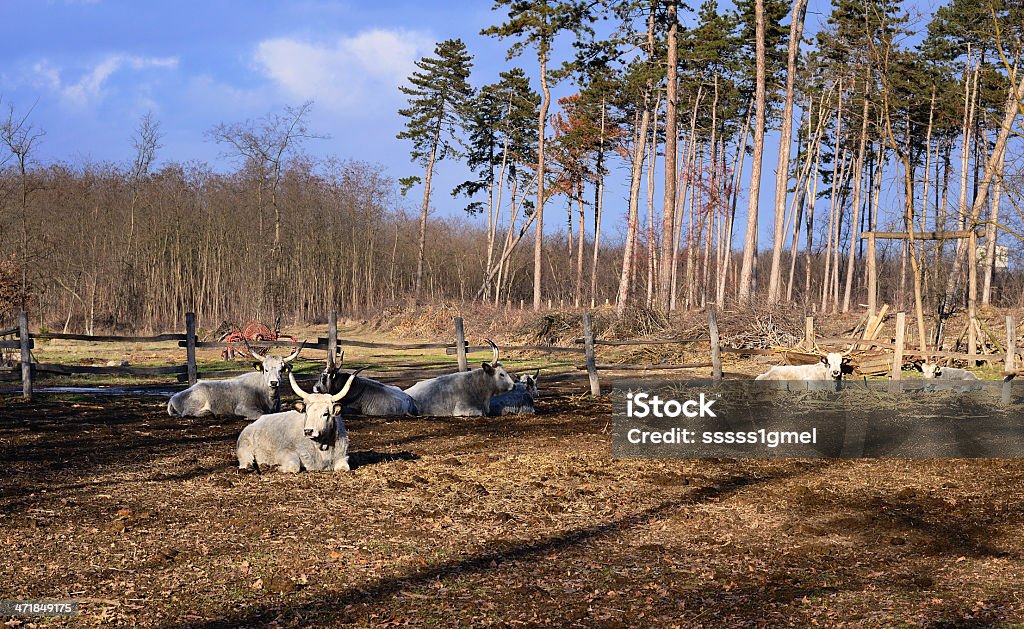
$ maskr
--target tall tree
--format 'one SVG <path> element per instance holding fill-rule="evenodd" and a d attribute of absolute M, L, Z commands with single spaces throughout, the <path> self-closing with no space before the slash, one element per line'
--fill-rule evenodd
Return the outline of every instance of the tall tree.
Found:
<path fill-rule="evenodd" d="M 586 29 L 584 9 L 580 2 L 568 0 L 497 0 L 493 9 L 507 8 L 508 22 L 481 30 L 481 34 L 507 38 L 517 38 L 508 51 L 508 59 L 518 56 L 529 46 L 536 47 L 542 96 L 538 119 L 537 203 L 534 210 L 536 223 L 534 257 L 533 292 L 533 308 L 538 311 L 541 307 L 543 227 L 543 217 L 545 198 L 545 133 L 551 98 L 550 85 L 556 79 L 551 74 L 548 67 L 554 40 L 561 31 L 568 29 L 578 33 Z"/>
<path fill-rule="evenodd" d="M 662 235 L 658 298 L 661 308 L 667 312 L 670 305 L 674 245 L 677 183 L 678 129 L 677 121 L 678 87 L 677 80 L 679 39 L 678 0 L 666 0 L 667 37 L 666 73 L 665 170 L 664 197 L 662 211 Z"/>
<path fill-rule="evenodd" d="M 738 296 L 740 303 L 749 303 L 752 297 L 753 267 L 757 253 L 758 241 L 758 208 L 766 117 L 767 98 L 766 93 L 766 56 L 764 0 L 754 0 L 755 10 L 755 61 L 756 65 L 755 94 L 755 123 L 753 141 L 753 154 L 749 192 L 746 233 L 739 283 Z"/>
<path fill-rule="evenodd" d="M 472 66 L 472 58 L 461 39 L 450 39 L 436 44 L 433 57 L 424 57 L 415 62 L 417 69 L 409 78 L 409 85 L 400 87 L 401 92 L 408 96 L 408 107 L 400 110 L 399 114 L 406 118 L 405 129 L 397 135 L 398 139 L 409 139 L 412 143 L 411 159 L 425 168 L 423 201 L 421 207 L 417 266 L 414 292 L 418 300 L 421 296 L 423 285 L 423 270 L 427 223 L 433 173 L 436 162 L 456 152 L 456 132 L 461 125 L 472 90 L 468 81 Z M 402 185 L 411 187 L 419 178 L 405 178 Z"/>
<path fill-rule="evenodd" d="M 773 305 L 779 301 L 781 286 L 781 259 L 785 236 L 785 219 L 788 183 L 790 167 L 789 163 L 794 102 L 794 90 L 799 49 L 807 7 L 807 0 L 794 0 L 789 36 L 785 98 L 776 175 L 775 200 L 775 215 L 772 263 L 769 279 L 768 302 Z"/>

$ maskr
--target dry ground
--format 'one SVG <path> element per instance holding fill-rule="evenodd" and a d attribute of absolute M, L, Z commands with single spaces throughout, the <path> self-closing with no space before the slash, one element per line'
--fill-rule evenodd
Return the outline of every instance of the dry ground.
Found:
<path fill-rule="evenodd" d="M 519 626 L 598 627 L 649 626 L 1008 626 L 1024 623 L 1024 462 L 1003 460 L 867 461 L 673 461 L 615 460 L 610 457 L 609 404 L 564 393 L 542 399 L 540 416 L 514 419 L 349 419 L 355 471 L 347 474 L 239 474 L 232 451 L 243 422 L 168 418 L 158 398 L 47 397 L 31 405 L 0 395 L 0 599 L 69 598 L 82 601 L 83 615 L 74 620 L 47 620 L 45 626 L 221 627 L 226 626 Z"/>

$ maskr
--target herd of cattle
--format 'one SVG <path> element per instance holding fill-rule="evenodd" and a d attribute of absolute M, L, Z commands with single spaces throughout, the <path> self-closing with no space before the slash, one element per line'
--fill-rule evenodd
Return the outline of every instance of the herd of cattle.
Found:
<path fill-rule="evenodd" d="M 368 416 L 488 416 L 535 413 L 534 403 L 538 396 L 537 373 L 513 378 L 500 363 L 497 345 L 488 340 L 494 356 L 479 368 L 423 380 L 406 389 L 361 376 L 362 368 L 348 373 L 328 364 L 310 393 L 300 388 L 290 367 L 303 347 L 285 357 L 265 356 L 249 349 L 257 360 L 254 372 L 224 380 L 201 381 L 171 397 L 166 409 L 171 416 L 240 416 L 254 421 L 243 429 L 237 441 L 237 458 L 241 469 L 252 470 L 275 466 L 284 471 L 348 471 L 348 439 L 341 413 L 346 410 Z M 754 379 L 789 387 L 793 384 L 809 389 L 838 388 L 844 375 L 852 372 L 849 353 L 831 352 L 815 364 L 774 366 Z M 925 380 L 974 381 L 979 379 L 969 371 L 925 362 L 916 363 Z M 281 411 L 280 388 L 285 375 L 299 400 L 293 410 Z"/>
<path fill-rule="evenodd" d="M 202 380 L 171 397 L 166 408 L 170 416 L 240 416 L 254 421 L 243 429 L 238 439 L 236 451 L 240 469 L 253 470 L 274 466 L 283 471 L 348 471 L 348 440 L 342 417 L 343 410 L 374 416 L 479 416 L 535 413 L 534 402 L 538 396 L 537 373 L 513 378 L 500 363 L 497 345 L 488 340 L 493 356 L 479 368 L 420 381 L 406 390 L 358 375 L 362 368 L 348 374 L 329 364 L 310 393 L 304 391 L 295 380 L 291 365 L 302 350 L 302 346 L 287 357 L 265 356 L 250 350 L 257 360 L 254 372 L 223 380 Z M 281 411 L 280 388 L 285 375 L 299 399 L 293 410 Z"/>

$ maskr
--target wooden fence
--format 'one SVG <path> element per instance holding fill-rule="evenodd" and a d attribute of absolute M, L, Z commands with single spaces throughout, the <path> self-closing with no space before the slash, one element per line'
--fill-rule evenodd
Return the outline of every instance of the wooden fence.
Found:
<path fill-rule="evenodd" d="M 29 334 L 28 315 L 21 312 L 18 327 L 0 331 L 0 349 L 20 349 L 20 368 L 0 370 L 0 379 L 21 380 L 23 397 L 31 401 L 33 394 L 33 376 L 38 373 L 69 375 L 76 374 L 116 374 L 145 376 L 174 375 L 178 381 L 196 382 L 199 376 L 196 348 L 240 348 L 240 343 L 198 340 L 194 313 L 185 314 L 185 332 L 144 336 L 89 335 L 57 333 Z M 502 347 L 507 351 L 526 351 L 550 354 L 583 355 L 584 363 L 575 367 L 587 371 L 592 395 L 601 395 L 599 372 L 605 370 L 624 371 L 711 368 L 713 380 L 723 378 L 721 357 L 723 353 L 750 355 L 786 355 L 787 349 L 732 348 L 721 345 L 715 309 L 709 307 L 708 314 L 708 337 L 677 339 L 603 340 L 594 335 L 591 312 L 584 313 L 582 319 L 582 337 L 574 339 L 573 346 L 518 345 Z M 126 343 L 175 342 L 186 351 L 185 364 L 159 367 L 107 366 L 76 366 L 32 362 L 32 350 L 36 340 L 54 339 L 106 343 Z M 882 360 L 882 369 L 893 380 L 900 380 L 904 357 L 954 358 L 969 361 L 992 361 L 1000 359 L 1000 354 L 965 354 L 952 352 L 910 349 L 906 346 L 904 313 L 897 313 L 895 340 L 886 341 L 869 338 L 815 338 L 813 318 L 807 317 L 803 347 L 808 353 L 821 345 L 847 345 L 865 350 L 875 349 Z M 356 347 L 392 350 L 445 349 L 446 355 L 456 355 L 459 371 L 468 370 L 468 353 L 490 352 L 490 346 L 470 346 L 465 338 L 464 322 L 460 316 L 454 319 L 454 343 L 388 343 L 351 340 L 338 338 L 336 312 L 328 316 L 328 336 L 317 338 L 316 343 L 305 342 L 304 349 L 326 351 L 329 364 L 336 364 L 339 344 Z M 598 364 L 597 348 L 663 345 L 683 345 L 708 343 L 709 362 L 637 364 Z M 1007 347 L 1003 358 L 1007 373 L 1016 370 L 1016 321 L 1010 315 L 1007 319 Z M 300 342 L 260 340 L 260 346 L 296 348 Z M 246 371 L 202 371 L 203 377 L 230 377 Z M 12 341 L 3 338 L 17 336 Z"/>

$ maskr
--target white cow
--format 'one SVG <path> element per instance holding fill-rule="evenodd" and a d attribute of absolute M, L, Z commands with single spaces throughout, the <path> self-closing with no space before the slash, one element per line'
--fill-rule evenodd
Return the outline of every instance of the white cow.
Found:
<path fill-rule="evenodd" d="M 930 363 L 926 362 L 921 364 L 921 369 L 924 379 L 934 379 L 950 381 L 975 381 L 979 380 L 977 376 L 968 370 L 964 369 L 949 367 L 941 367 L 936 363 Z"/>
<path fill-rule="evenodd" d="M 264 415 L 243 429 L 238 439 L 236 451 L 240 469 L 257 471 L 275 465 L 281 471 L 295 473 L 302 471 L 349 471 L 347 433 L 341 416 L 342 406 L 339 402 L 346 394 L 356 375 L 350 375 L 346 384 L 337 394 L 306 393 L 297 385 L 293 374 L 288 374 L 292 389 L 302 400 L 296 403 L 296 410 Z"/>
<path fill-rule="evenodd" d="M 822 356 L 820 363 L 804 365 L 782 365 L 774 366 L 765 373 L 757 376 L 755 380 L 782 382 L 796 382 L 807 383 L 805 388 L 815 388 L 834 389 L 842 379 L 843 367 L 849 364 L 849 357 L 841 353 L 833 352 Z"/>
<path fill-rule="evenodd" d="M 492 349 L 493 355 L 491 363 L 483 362 L 481 368 L 465 372 L 455 373 L 419 382 L 404 391 L 415 401 L 418 414 L 422 416 L 483 416 L 488 413 L 492 397 L 513 389 L 514 382 L 498 360 L 498 348 L 492 341 L 486 340 Z"/>
<path fill-rule="evenodd" d="M 166 406 L 169 416 L 241 416 L 252 421 L 264 414 L 280 411 L 280 382 L 283 375 L 291 371 L 290 363 L 297 358 L 305 342 L 297 350 L 287 357 L 263 356 L 250 349 L 251 354 L 261 362 L 254 363 L 254 372 L 222 380 L 200 380 L 190 387 L 172 396 Z"/>

